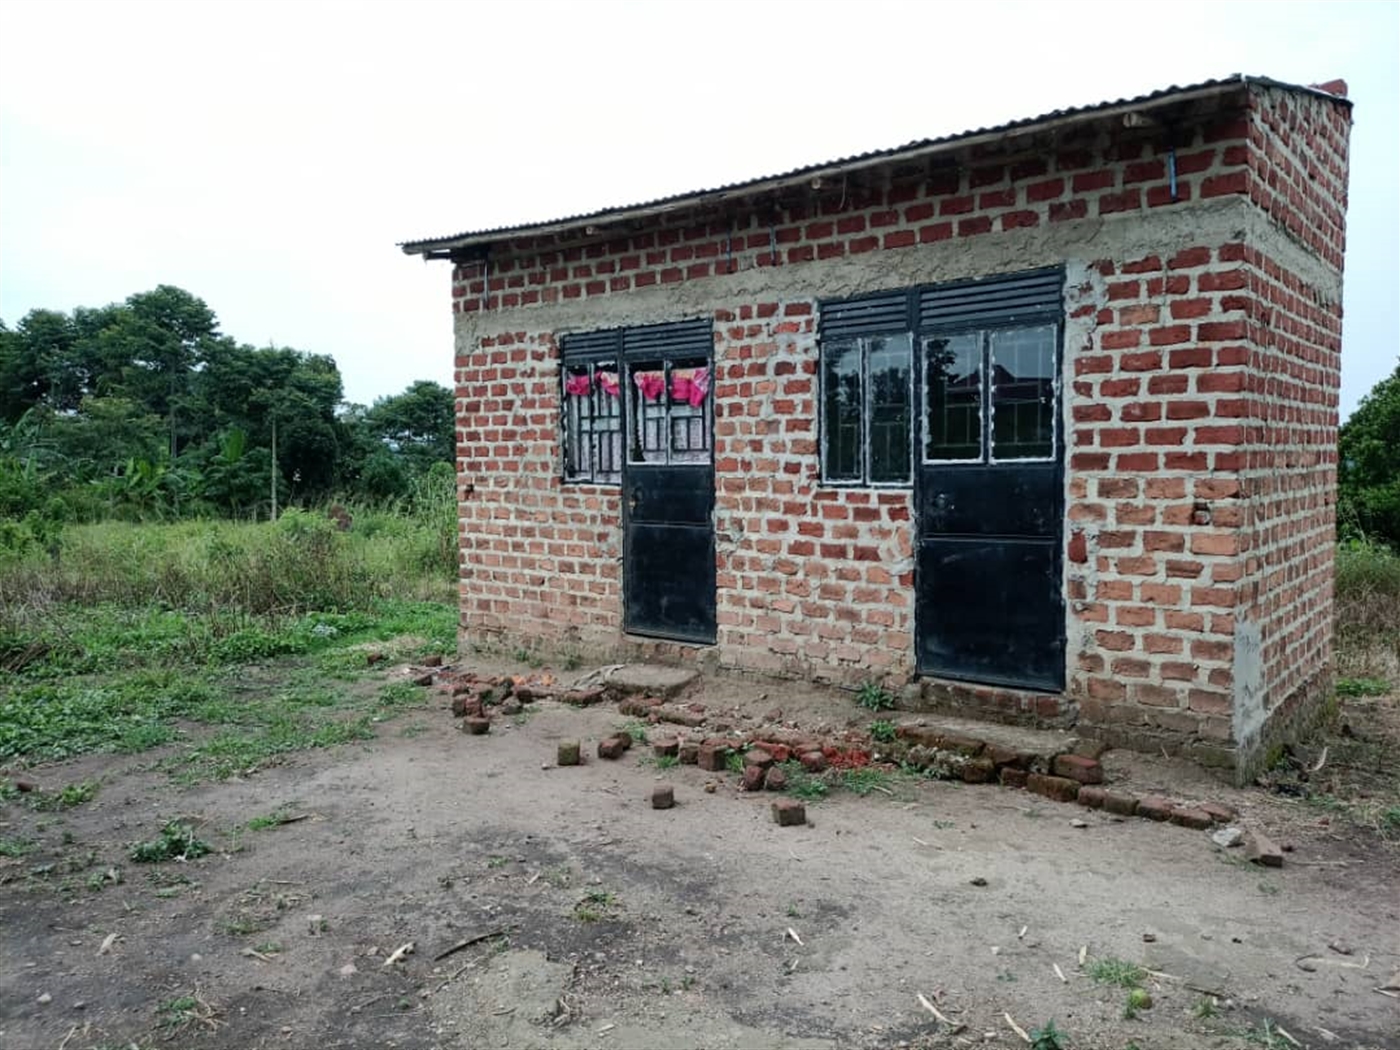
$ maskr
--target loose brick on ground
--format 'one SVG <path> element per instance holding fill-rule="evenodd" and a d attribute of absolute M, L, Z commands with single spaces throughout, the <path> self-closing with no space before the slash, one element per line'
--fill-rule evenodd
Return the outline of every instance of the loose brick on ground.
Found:
<path fill-rule="evenodd" d="M 774 758 L 768 751 L 761 748 L 752 748 L 744 754 L 744 762 L 746 766 L 756 766 L 765 770 L 771 767 L 774 763 Z"/>
<path fill-rule="evenodd" d="M 669 809 L 675 805 L 674 788 L 668 785 L 659 785 L 653 788 L 651 795 L 651 805 L 653 809 Z"/>
<path fill-rule="evenodd" d="M 967 783 L 988 783 L 996 779 L 997 772 L 995 764 L 991 759 L 983 757 L 969 759 L 963 766 L 961 772 L 963 781 Z"/>
<path fill-rule="evenodd" d="M 1072 779 L 1082 784 L 1094 785 L 1103 783 L 1103 771 L 1099 760 L 1073 754 L 1055 756 L 1052 767 L 1056 775 Z"/>
<path fill-rule="evenodd" d="M 727 743 L 718 741 L 707 741 L 699 746 L 697 754 L 697 763 L 700 768 L 713 773 L 725 770 L 727 754 L 729 749 Z"/>
<path fill-rule="evenodd" d="M 1027 786 L 1031 791 L 1054 800 L 1064 802 L 1074 801 L 1077 796 L 1080 786 L 1078 782 L 1068 778 L 1044 774 L 1030 773 L 1027 779 Z"/>
<path fill-rule="evenodd" d="M 1091 786 L 1082 786 L 1078 793 L 1076 801 L 1081 805 L 1091 808 L 1099 809 L 1104 807 L 1107 791 L 1101 787 Z"/>
<path fill-rule="evenodd" d="M 1026 770 L 1013 767 L 1003 767 L 999 772 L 999 779 L 1003 786 L 1017 788 L 1022 788 L 1026 787 L 1029 774 Z"/>
<path fill-rule="evenodd" d="M 678 757 L 680 750 L 680 742 L 675 736 L 666 736 L 657 738 L 652 741 L 652 751 L 658 757 Z"/>
<path fill-rule="evenodd" d="M 1148 796 L 1140 799 L 1137 808 L 1137 815 L 1154 821 L 1165 822 L 1169 820 L 1173 811 L 1176 807 L 1175 802 L 1161 796 Z"/>
<path fill-rule="evenodd" d="M 621 737 L 613 736 L 599 741 L 597 748 L 598 757 L 603 759 L 612 760 L 620 759 L 627 749 Z"/>
<path fill-rule="evenodd" d="M 1139 802 L 1137 797 L 1127 794 L 1110 791 L 1106 791 L 1103 800 L 1103 807 L 1105 811 L 1122 816 L 1135 816 L 1138 810 Z"/>
<path fill-rule="evenodd" d="M 698 765 L 700 745 L 694 742 L 685 742 L 680 745 L 678 754 L 680 763 L 687 765 Z"/>
<path fill-rule="evenodd" d="M 800 761 L 804 769 L 808 772 L 817 773 L 826 770 L 828 762 L 825 755 L 821 750 L 804 751 L 800 756 Z"/>
<path fill-rule="evenodd" d="M 745 791 L 757 791 L 762 790 L 766 777 L 766 771 L 764 767 L 757 765 L 746 765 L 743 770 L 741 788 Z"/>
<path fill-rule="evenodd" d="M 1171 823 L 1199 830 L 1208 829 L 1213 823 L 1211 815 L 1200 808 L 1179 806 L 1174 808 L 1171 812 L 1170 819 Z"/>
<path fill-rule="evenodd" d="M 581 744 L 577 739 L 559 742 L 557 749 L 557 766 L 576 766 L 581 764 Z"/>
<path fill-rule="evenodd" d="M 483 735 L 489 732 L 491 723 L 489 718 L 483 717 L 466 717 L 463 728 L 471 735 Z"/>
<path fill-rule="evenodd" d="M 788 783 L 788 777 L 786 771 L 780 767 L 775 766 L 767 771 L 765 782 L 765 786 L 767 790 L 778 792 L 786 790 Z"/>
<path fill-rule="evenodd" d="M 1244 843 L 1246 857 L 1251 861 L 1262 866 L 1271 867 L 1282 867 L 1284 862 L 1283 852 L 1278 845 L 1261 833 L 1256 831 L 1246 832 Z"/>
<path fill-rule="evenodd" d="M 806 823 L 805 806 L 800 800 L 785 798 L 774 801 L 771 805 L 771 810 L 774 821 L 780 826 L 798 826 Z"/>
<path fill-rule="evenodd" d="M 1238 816 L 1237 811 L 1232 807 L 1221 803 L 1208 801 L 1201 804 L 1199 808 L 1208 814 L 1215 823 L 1228 824 Z"/>

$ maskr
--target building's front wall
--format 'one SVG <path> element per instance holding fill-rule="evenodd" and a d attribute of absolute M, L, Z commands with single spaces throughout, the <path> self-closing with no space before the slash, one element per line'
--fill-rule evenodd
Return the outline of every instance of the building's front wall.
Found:
<path fill-rule="evenodd" d="M 1015 140 L 913 170 L 895 169 L 885 184 L 828 184 L 760 213 L 689 215 L 621 237 L 603 231 L 576 244 L 527 239 L 454 271 L 462 533 L 462 624 L 465 637 L 505 636 L 601 651 L 622 648 L 621 506 L 617 488 L 561 481 L 559 340 L 568 333 L 700 317 L 713 318 L 718 640 L 706 653 L 722 665 L 842 681 L 908 678 L 913 669 L 914 590 L 910 491 L 822 485 L 817 434 L 818 300 L 1057 265 L 1066 272 L 1062 386 L 1065 447 L 1066 692 L 1061 696 L 972 687 L 942 694 L 995 716 L 1075 717 L 1124 744 L 1192 745 L 1219 756 L 1256 728 L 1240 723 L 1241 700 L 1278 706 L 1276 691 L 1314 678 L 1329 657 L 1322 625 L 1330 612 L 1330 489 L 1335 463 L 1321 451 L 1335 433 L 1338 266 L 1272 223 L 1251 189 L 1259 184 L 1258 122 L 1242 107 L 1177 132 L 1175 201 L 1161 129 L 1082 128 L 1054 142 Z M 1273 305 L 1320 328 L 1279 337 L 1257 311 L 1302 274 L 1311 306 Z M 1305 472 L 1281 480 L 1285 439 L 1315 458 Z M 1304 421 L 1291 408 L 1322 396 Z M 1295 604 L 1306 613 L 1306 627 L 1289 626 Z M 1280 598 L 1278 573 L 1294 588 Z M 1262 405 L 1287 408 L 1276 421 Z M 1332 103 L 1307 100 L 1322 115 Z"/>

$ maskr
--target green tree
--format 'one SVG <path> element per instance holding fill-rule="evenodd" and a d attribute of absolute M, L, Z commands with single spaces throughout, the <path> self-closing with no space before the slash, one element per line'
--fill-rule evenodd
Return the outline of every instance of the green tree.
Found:
<path fill-rule="evenodd" d="M 1341 428 L 1339 436 L 1339 530 L 1344 537 L 1361 536 L 1400 548 L 1400 365 L 1395 373 L 1378 383 Z"/>
<path fill-rule="evenodd" d="M 421 380 L 413 383 L 403 393 L 377 399 L 365 416 L 369 428 L 386 446 L 403 457 L 416 473 L 424 471 L 435 462 L 453 463 L 455 454 L 455 406 L 453 392 L 436 382 Z"/>

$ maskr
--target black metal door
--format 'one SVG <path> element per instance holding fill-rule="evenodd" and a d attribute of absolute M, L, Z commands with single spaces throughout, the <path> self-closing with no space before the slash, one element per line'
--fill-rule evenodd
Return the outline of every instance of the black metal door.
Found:
<path fill-rule="evenodd" d="M 623 334 L 623 367 L 626 404 L 626 455 L 623 468 L 623 528 L 624 629 L 630 633 L 696 643 L 714 643 L 716 631 L 716 580 L 712 438 L 712 374 L 713 326 L 708 320 L 626 330 Z"/>
<path fill-rule="evenodd" d="M 1045 274 L 1038 307 L 1034 298 L 1010 306 L 985 292 L 976 297 L 963 287 L 960 302 L 924 303 L 925 332 L 918 344 L 924 424 L 916 483 L 916 643 L 918 670 L 925 674 L 990 684 L 1057 690 L 1064 686 L 1064 606 L 1061 562 L 1063 509 L 1062 439 L 1059 430 L 1059 276 Z"/>

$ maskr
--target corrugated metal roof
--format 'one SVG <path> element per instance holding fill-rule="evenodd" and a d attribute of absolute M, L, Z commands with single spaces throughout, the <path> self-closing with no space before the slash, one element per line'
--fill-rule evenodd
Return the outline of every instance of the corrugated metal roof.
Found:
<path fill-rule="evenodd" d="M 807 165 L 781 173 L 594 211 L 529 224 L 497 227 L 399 243 L 405 254 L 428 254 L 435 251 L 485 244 L 525 235 L 571 229 L 581 226 L 644 216 L 776 188 L 795 181 L 835 173 L 962 145 L 979 138 L 998 137 L 1072 119 L 1099 117 L 1120 109 L 1135 109 L 1161 102 L 1223 93 L 1252 83 L 1320 96 L 1343 102 L 1349 101 L 1318 88 L 1259 77 L 1237 74 L 1181 86 L 1175 85 L 1137 96 L 1062 109 L 989 127 L 979 128 Z"/>

